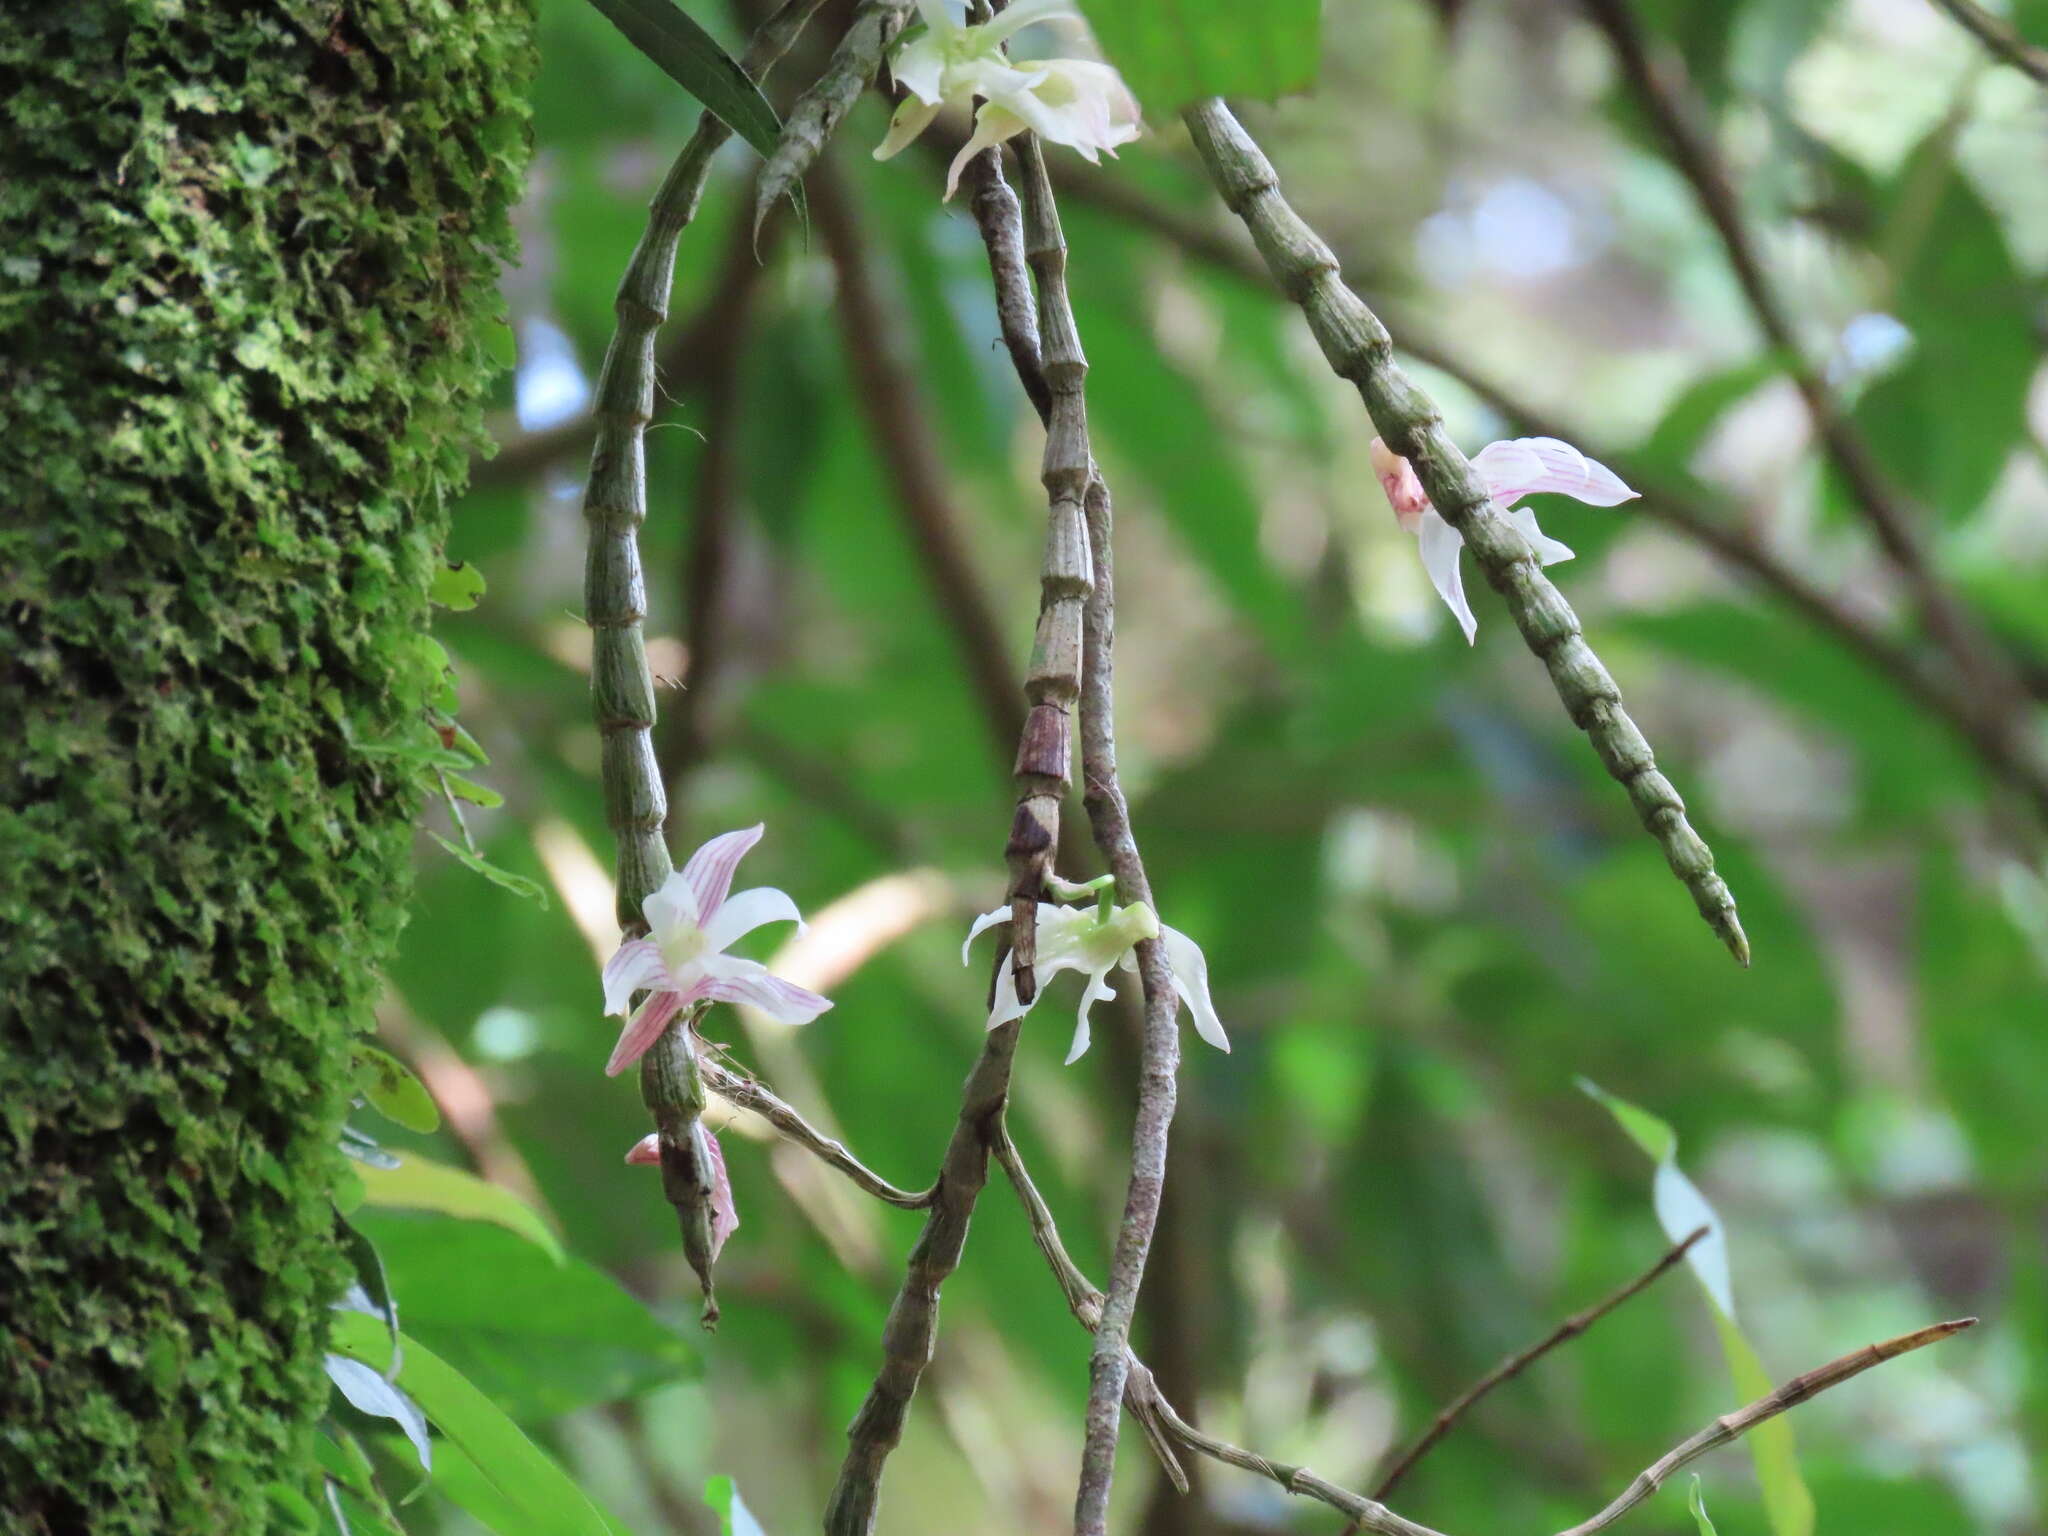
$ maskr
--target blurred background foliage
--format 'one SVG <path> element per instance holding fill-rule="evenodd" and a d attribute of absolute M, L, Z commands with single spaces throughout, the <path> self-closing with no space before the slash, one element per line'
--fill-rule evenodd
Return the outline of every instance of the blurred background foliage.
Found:
<path fill-rule="evenodd" d="M 1188 1048 L 1166 1212 L 1138 1319 L 1139 1346 L 1179 1405 L 1220 1434 L 1356 1487 L 1486 1365 L 1639 1271 L 1661 1250 L 1644 1159 L 1573 1083 L 1582 1074 L 1663 1116 L 1728 1228 L 1740 1317 L 1774 1378 L 1943 1314 L 1982 1313 L 1985 1325 L 1797 1413 L 1801 1462 L 1826 1532 L 2038 1531 L 2048 1423 L 2047 895 L 2038 822 L 1948 725 L 1826 630 L 1656 515 L 1668 490 L 1906 645 L 1912 615 L 1830 472 L 1696 202 L 1580 9 L 1557 0 L 1329 5 L 1318 89 L 1246 117 L 1472 450 L 1519 427 L 1473 380 L 1492 380 L 1651 494 L 1614 511 L 1545 504 L 1545 529 L 1579 551 L 1558 576 L 1722 861 L 1756 949 L 1752 971 L 1731 966 L 1569 723 L 1490 592 L 1476 649 L 1463 645 L 1369 471 L 1366 418 L 1256 271 L 1167 112 L 1112 166 L 1060 165 L 1097 451 L 1118 494 L 1122 760 L 1163 915 L 1205 945 L 1233 1055 Z M 889 107 L 870 96 L 757 261 L 739 225 L 756 159 L 732 145 L 682 249 L 643 543 L 675 849 L 765 819 L 741 882 L 784 886 L 815 924 L 777 963 L 838 1001 L 801 1033 L 715 1012 L 709 1034 L 900 1185 L 929 1181 L 979 1037 L 985 976 L 955 953 L 969 915 L 1001 899 L 1013 694 L 1037 602 L 1039 432 L 1003 355 L 972 220 L 939 202 L 940 156 L 871 162 Z M 507 1406 L 631 1532 L 715 1531 L 703 1481 L 730 1474 L 768 1532 L 814 1528 L 919 1217 L 870 1204 L 743 1118 L 724 1134 L 743 1223 L 721 1262 L 724 1325 L 708 1338 L 656 1176 L 620 1163 L 646 1123 L 631 1076 L 608 1082 L 596 963 L 614 941 L 581 612 L 583 413 L 646 199 L 697 109 L 581 0 L 543 0 L 534 171 L 505 295 L 518 365 L 449 550 L 489 577 L 482 605 L 439 625 L 504 807 L 469 814 L 487 856 L 549 888 L 546 907 L 486 882 L 430 846 L 382 1032 L 440 1099 L 443 1130 L 392 1141 L 474 1169 L 533 1203 L 573 1257 L 565 1266 L 495 1224 L 368 1213 L 408 1331 Z M 1640 0 L 1640 22 L 1706 105 L 1764 260 L 1888 472 L 1934 510 L 1921 532 L 1937 569 L 2048 691 L 2047 97 L 1923 0 Z M 987 1190 L 883 1509 L 893 1534 L 1056 1530 L 1071 1507 L 1088 1349 L 1001 1184 Z M 1450 1532 L 1546 1531 L 1582 1518 L 1679 1437 L 1735 1403 L 1697 1287 L 1666 1281 L 1487 1402 L 1404 1486 L 1403 1511 Z M 1068 1069 L 1065 982 L 1026 1030 L 1011 1121 L 1079 1261 L 1100 1280 L 1123 1185 L 1135 1043 L 1122 1016 Z M 1127 1433 L 1118 1518 L 1148 1532 L 1337 1531 L 1332 1512 L 1213 1465 L 1181 1501 Z M 1746 1458 L 1726 1452 L 1701 1467 L 1721 1533 L 1767 1529 Z M 464 1475 L 451 1452 L 407 1528 L 475 1530 L 442 1495 Z M 832 3 L 768 93 L 785 104 L 845 15 Z M 1690 1530 L 1676 1486 L 1627 1528 Z M 2021 30 L 2048 37 L 2048 3 L 2024 0 Z"/>

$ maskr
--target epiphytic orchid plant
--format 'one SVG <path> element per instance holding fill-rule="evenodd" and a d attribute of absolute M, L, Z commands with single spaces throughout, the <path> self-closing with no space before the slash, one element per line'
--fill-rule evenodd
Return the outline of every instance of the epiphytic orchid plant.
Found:
<path fill-rule="evenodd" d="M 1639 495 L 1606 467 L 1556 438 L 1535 437 L 1492 442 L 1472 457 L 1471 464 L 1481 474 L 1496 506 L 1528 541 L 1543 566 L 1574 558 L 1572 549 L 1542 533 L 1532 509 L 1514 505 L 1529 494 L 1554 491 L 1593 506 L 1614 506 Z M 1374 468 L 1402 529 L 1417 535 L 1422 559 L 1433 586 L 1458 621 L 1468 643 L 1475 641 L 1477 622 L 1463 591 L 1461 565 L 1464 538 L 1433 506 L 1409 463 L 1375 436 L 1370 447 Z"/>
<path fill-rule="evenodd" d="M 952 198 L 966 164 L 978 153 L 1030 129 L 1046 141 L 1071 147 L 1092 163 L 1140 134 L 1138 105 L 1113 66 L 1089 58 L 1058 58 L 1012 63 L 1003 52 L 1007 40 L 1034 23 L 1061 20 L 1079 24 L 1081 14 L 1069 0 L 1019 0 L 987 23 L 961 24 L 945 0 L 917 0 L 924 30 L 901 45 L 891 59 L 892 74 L 908 92 L 874 157 L 888 160 L 921 135 L 946 105 L 966 105 L 981 97 L 973 134 L 949 165 L 944 197 Z"/>
<path fill-rule="evenodd" d="M 1039 903 L 1036 912 L 1036 970 L 1039 980 L 1070 969 L 1088 977 L 1078 1008 L 1077 1027 L 1065 1062 L 1071 1064 L 1087 1051 L 1091 1038 L 1090 1015 L 1094 1002 L 1116 996 L 1106 980 L 1114 967 L 1136 974 L 1135 946 L 1144 939 L 1157 938 L 1165 945 L 1176 994 L 1189 1008 L 1201 1038 L 1226 1053 L 1231 1048 L 1210 996 L 1206 959 L 1198 945 L 1186 935 L 1159 922 L 1151 908 L 1140 902 L 1121 907 L 1112 906 L 1106 886 L 1099 907 L 1091 908 Z M 1006 956 L 997 977 L 994 1004 L 986 1026 L 991 1029 L 1027 1014 L 1037 1001 L 1019 1002 L 1012 958 Z M 969 947 L 979 934 L 1013 916 L 1007 906 L 977 916 L 962 947 L 962 964 L 969 963 Z"/>
<path fill-rule="evenodd" d="M 762 887 L 727 895 L 739 860 L 763 837 L 761 824 L 712 838 L 642 904 L 649 935 L 624 941 L 602 972 L 606 1013 L 625 1015 L 635 992 L 649 993 L 627 1020 L 605 1068 L 613 1076 L 639 1059 L 680 1011 L 703 1000 L 751 1005 L 781 1023 L 806 1024 L 832 1005 L 826 998 L 772 975 L 761 963 L 724 953 L 738 938 L 769 922 L 803 922 L 793 899 L 779 889 Z"/>

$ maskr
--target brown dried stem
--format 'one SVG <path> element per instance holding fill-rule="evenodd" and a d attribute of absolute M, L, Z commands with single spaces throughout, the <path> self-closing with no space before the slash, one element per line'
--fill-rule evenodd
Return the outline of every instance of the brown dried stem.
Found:
<path fill-rule="evenodd" d="M 1950 1336 L 1976 1323 L 1973 1317 L 1938 1324 L 1859 1349 L 1793 1379 L 1748 1406 L 1717 1419 L 1652 1464 L 1600 1513 L 1559 1536 L 1592 1536 L 1648 1497 L 1676 1470 L 1782 1412 L 1886 1360 Z M 1205 1433 L 1188 1423 L 1156 1389 L 1142 1363 L 1132 1356 L 1132 1379 L 1148 1387 L 1147 1411 L 1171 1446 L 1264 1476 L 1291 1493 L 1315 1499 L 1352 1518 L 1353 1529 L 1373 1532 L 1377 1536 L 1444 1536 L 1439 1532 L 1405 1518 L 1379 1502 L 1330 1482 L 1307 1468 L 1278 1462 Z M 1058 1281 L 1077 1320 L 1089 1327 L 1100 1296 L 1066 1251 L 1048 1206 L 1032 1183 L 1013 1144 L 998 1125 L 994 1149 L 1024 1207 L 1037 1244 Z M 1663 1264 L 1631 1289 L 1639 1289 L 1669 1265 Z"/>
<path fill-rule="evenodd" d="M 1592 1325 L 1655 1282 L 1682 1260 L 1688 1251 L 1706 1236 L 1710 1228 L 1702 1226 L 1665 1252 L 1650 1268 L 1598 1303 L 1571 1316 L 1537 1343 L 1500 1361 L 1439 1413 L 1428 1429 L 1392 1464 L 1373 1491 L 1372 1498 L 1384 1502 L 1409 1471 L 1440 1442 L 1466 1411 L 1496 1387 L 1520 1374 L 1544 1354 L 1586 1332 Z"/>
<path fill-rule="evenodd" d="M 2008 655 L 1984 632 L 1934 573 L 1915 529 L 1924 510 L 1910 506 L 1889 481 L 1866 440 L 1840 409 L 1820 372 L 1806 356 L 1791 314 L 1770 280 L 1744 220 L 1734 184 L 1710 134 L 1699 125 L 1697 105 L 1654 60 L 1628 0 L 1585 0 L 1586 11 L 1607 38 L 1626 84 L 1666 142 L 1672 162 L 1690 185 L 1713 229 L 1764 338 L 1784 358 L 1787 372 L 1805 403 L 1822 446 L 1890 564 L 1895 568 L 1930 637 L 1947 651 L 1972 692 L 1966 702 L 1981 719 L 1981 728 L 2004 738 L 2013 751 L 2029 762 L 2035 756 L 2020 738 L 2032 708 Z"/>
<path fill-rule="evenodd" d="M 1939 1323 L 1858 1349 L 1793 1378 L 1765 1396 L 1732 1413 L 1717 1418 L 1645 1469 L 1620 1496 L 1592 1518 L 1563 1532 L 1559 1536 L 1588 1536 L 1605 1528 L 1656 1491 L 1671 1474 L 1715 1448 L 1731 1442 L 1759 1424 L 1887 1360 L 1947 1338 L 1976 1324 L 1977 1318 L 1969 1317 Z"/>
<path fill-rule="evenodd" d="M 721 1062 L 707 1058 L 701 1064 L 706 1087 L 725 1101 L 758 1114 L 783 1136 L 840 1172 L 865 1192 L 889 1205 L 908 1210 L 926 1209 L 935 1201 L 938 1185 L 917 1193 L 900 1189 L 870 1170 L 842 1144 L 810 1124 L 798 1111 L 757 1080 Z"/>

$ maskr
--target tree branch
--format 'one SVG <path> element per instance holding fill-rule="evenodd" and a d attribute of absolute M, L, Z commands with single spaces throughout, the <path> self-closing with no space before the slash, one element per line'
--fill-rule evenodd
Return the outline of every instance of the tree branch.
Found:
<path fill-rule="evenodd" d="M 1271 164 L 1221 101 L 1210 98 L 1183 114 L 1200 155 L 1226 205 L 1244 221 L 1276 282 L 1300 306 L 1332 369 L 1356 386 L 1375 425 L 1394 452 L 1409 460 L 1436 510 L 1455 528 L 1510 611 L 1530 649 L 1543 662 L 1571 720 L 1586 733 L 1606 769 L 1621 785 L 1701 914 L 1741 964 L 1748 965 L 1749 951 L 1731 893 L 1714 868 L 1712 851 L 1687 822 L 1684 803 L 1657 766 L 1649 744 L 1625 711 L 1618 687 L 1584 638 L 1576 615 L 1446 431 L 1440 410 L 1395 363 L 1391 338 L 1380 320 L 1341 279 L 1335 256 L 1286 202 Z"/>
<path fill-rule="evenodd" d="M 1018 742 L 1026 718 L 1001 629 L 963 543 L 941 451 L 930 422 L 915 367 L 905 353 L 904 329 L 889 312 L 855 208 L 837 169 L 828 162 L 816 167 L 809 184 L 813 219 L 837 274 L 836 306 L 847 363 L 853 375 L 857 401 L 934 596 L 951 631 L 979 710 L 999 757 L 1007 758 Z"/>
<path fill-rule="evenodd" d="M 1703 1225 L 1663 1254 L 1649 1269 L 1592 1307 L 1571 1316 L 1537 1343 L 1502 1360 L 1439 1413 L 1429 1428 L 1392 1465 L 1373 1490 L 1372 1498 L 1384 1502 L 1404 1477 L 1443 1438 L 1465 1412 L 1494 1388 L 1518 1375 L 1542 1355 L 1580 1335 L 1606 1315 L 1648 1287 L 1677 1264 L 1711 1230 Z"/>
<path fill-rule="evenodd" d="M 1974 695 L 1969 702 L 1984 730 L 2002 736 L 2025 762 L 2035 760 L 2023 734 L 2032 708 L 2009 658 L 1960 605 L 1932 571 L 1914 525 L 1920 516 L 1889 482 L 1868 443 L 1834 401 L 1823 377 L 1807 358 L 1788 309 L 1772 285 L 1742 217 L 1739 199 L 1711 136 L 1696 122 L 1696 106 L 1656 67 L 1628 0 L 1584 0 L 1586 11 L 1607 38 L 1628 87 L 1665 140 L 1671 157 L 1717 234 L 1731 268 L 1766 341 L 1784 357 L 1787 372 L 1806 405 L 1816 433 L 1885 556 L 1898 573 L 1931 638 L 1947 651 Z"/>
<path fill-rule="evenodd" d="M 2048 50 L 2027 41 L 2009 22 L 1986 11 L 1972 0 L 1935 0 L 1948 13 L 1998 59 L 2018 69 L 2039 83 L 2048 85 Z"/>

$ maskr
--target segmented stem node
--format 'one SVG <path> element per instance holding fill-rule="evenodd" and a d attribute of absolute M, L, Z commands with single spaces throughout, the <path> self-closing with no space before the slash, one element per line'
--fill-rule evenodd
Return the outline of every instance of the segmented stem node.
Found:
<path fill-rule="evenodd" d="M 1357 388 L 1376 430 L 1394 452 L 1409 460 L 1436 510 L 1459 532 L 1490 586 L 1500 594 L 1529 648 L 1543 664 L 1572 723 L 1586 733 L 1606 769 L 1622 784 L 1644 827 L 1662 848 L 1670 868 L 1691 893 L 1695 906 L 1741 965 L 1748 966 L 1751 952 L 1728 887 L 1715 871 L 1712 851 L 1688 823 L 1684 802 L 1655 764 L 1650 746 L 1624 709 L 1620 690 L 1583 635 L 1578 617 L 1447 432 L 1439 408 L 1397 365 L 1389 331 L 1364 301 L 1344 283 L 1333 251 L 1287 204 L 1272 164 L 1220 100 L 1209 99 L 1183 114 L 1205 166 L 1226 205 L 1244 222 L 1278 287 L 1300 307 L 1331 368 Z"/>

